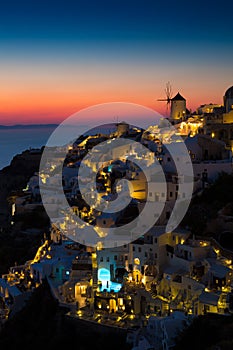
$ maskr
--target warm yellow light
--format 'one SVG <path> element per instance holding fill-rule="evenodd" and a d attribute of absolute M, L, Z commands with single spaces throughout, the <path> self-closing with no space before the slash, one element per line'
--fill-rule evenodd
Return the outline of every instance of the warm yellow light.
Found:
<path fill-rule="evenodd" d="M 119 298 L 118 301 L 119 301 L 119 305 L 122 306 L 123 304 L 123 298 Z"/>

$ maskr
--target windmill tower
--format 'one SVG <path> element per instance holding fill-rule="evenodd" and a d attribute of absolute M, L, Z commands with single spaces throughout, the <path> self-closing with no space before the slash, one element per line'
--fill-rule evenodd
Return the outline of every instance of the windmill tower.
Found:
<path fill-rule="evenodd" d="M 177 121 L 183 120 L 186 114 L 186 99 L 178 92 L 171 100 L 171 109 L 170 116 L 172 120 Z"/>
<path fill-rule="evenodd" d="M 166 103 L 166 113 L 167 117 L 170 117 L 171 109 L 172 90 L 172 88 L 170 82 L 168 82 L 167 81 L 165 90 L 166 98 L 156 100 L 159 101 L 165 101 Z"/>
<path fill-rule="evenodd" d="M 158 99 L 158 101 L 166 101 L 166 113 L 167 117 L 173 121 L 178 121 L 183 120 L 186 114 L 186 99 L 182 96 L 181 96 L 179 92 L 172 98 L 172 90 L 170 82 L 169 81 L 166 85 L 165 91 L 166 95 L 166 98 L 162 99 Z"/>

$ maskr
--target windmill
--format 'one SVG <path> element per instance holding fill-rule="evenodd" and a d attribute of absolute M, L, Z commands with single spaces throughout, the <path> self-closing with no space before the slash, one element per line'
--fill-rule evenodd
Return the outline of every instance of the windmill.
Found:
<path fill-rule="evenodd" d="M 168 102 L 166 104 L 166 113 L 169 117 L 170 115 L 170 109 L 172 94 L 172 88 L 170 82 L 168 82 L 167 81 L 165 90 L 166 98 L 162 99 L 158 99 L 157 101 L 164 101 Z"/>

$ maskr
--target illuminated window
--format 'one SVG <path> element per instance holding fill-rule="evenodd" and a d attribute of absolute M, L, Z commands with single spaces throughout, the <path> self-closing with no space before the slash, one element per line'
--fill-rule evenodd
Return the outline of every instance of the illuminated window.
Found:
<path fill-rule="evenodd" d="M 81 286 L 80 289 L 81 290 L 81 294 L 85 294 L 86 292 L 86 286 Z"/>
<path fill-rule="evenodd" d="M 123 298 L 119 298 L 118 301 L 120 306 L 123 306 Z"/>

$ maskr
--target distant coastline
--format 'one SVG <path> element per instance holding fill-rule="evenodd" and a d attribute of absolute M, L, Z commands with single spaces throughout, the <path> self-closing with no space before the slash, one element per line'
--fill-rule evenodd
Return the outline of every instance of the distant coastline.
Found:
<path fill-rule="evenodd" d="M 53 127 L 55 128 L 59 125 L 57 124 L 17 124 L 13 125 L 0 125 L 0 129 L 17 129 L 40 128 L 44 128 Z"/>

